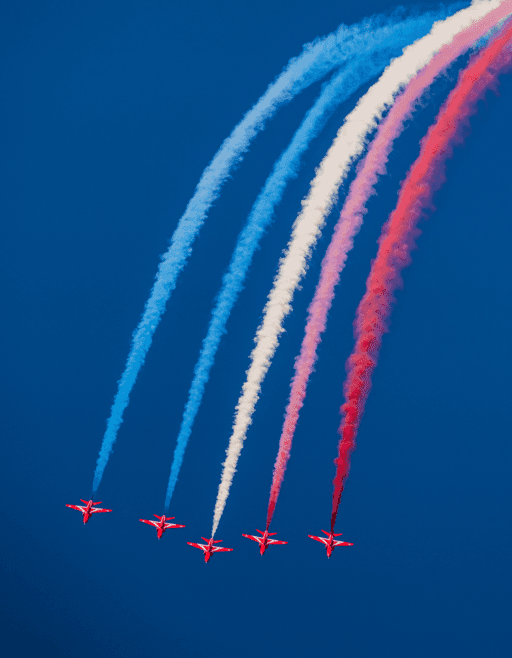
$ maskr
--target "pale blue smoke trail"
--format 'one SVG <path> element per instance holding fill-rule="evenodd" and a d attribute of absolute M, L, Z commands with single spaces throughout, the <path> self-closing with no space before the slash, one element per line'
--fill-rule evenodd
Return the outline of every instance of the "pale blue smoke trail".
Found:
<path fill-rule="evenodd" d="M 340 26 L 336 32 L 304 46 L 302 54 L 290 60 L 287 66 L 223 143 L 211 162 L 203 173 L 195 192 L 177 226 L 168 249 L 162 257 L 153 287 L 140 322 L 133 335 L 131 347 L 125 368 L 120 380 L 98 458 L 93 481 L 93 493 L 95 493 L 100 483 L 127 406 L 130 394 L 151 343 L 153 335 L 180 273 L 190 255 L 193 242 L 230 171 L 242 158 L 251 141 L 278 108 L 308 86 L 321 79 L 339 65 L 363 49 L 367 33 L 390 20 L 398 21 L 400 17 L 396 15 L 391 18 L 382 16 L 372 18 L 354 26 Z"/>
<path fill-rule="evenodd" d="M 405 20 L 398 24 L 391 24 L 367 34 L 366 42 L 359 52 L 359 57 L 348 62 L 343 69 L 324 87 L 320 96 L 293 137 L 289 146 L 276 163 L 250 213 L 246 224 L 239 237 L 227 272 L 223 278 L 222 287 L 217 297 L 206 337 L 196 366 L 176 445 L 165 502 L 165 510 L 167 510 L 176 484 L 186 448 L 222 335 L 226 332 L 226 324 L 234 304 L 243 288 L 247 272 L 260 239 L 272 220 L 274 209 L 281 199 L 287 182 L 297 175 L 301 157 L 311 141 L 319 132 L 337 105 L 350 96 L 363 84 L 380 73 L 387 65 L 392 57 L 400 54 L 403 47 L 428 33 L 434 21 L 445 17 L 449 14 L 445 10 Z"/>

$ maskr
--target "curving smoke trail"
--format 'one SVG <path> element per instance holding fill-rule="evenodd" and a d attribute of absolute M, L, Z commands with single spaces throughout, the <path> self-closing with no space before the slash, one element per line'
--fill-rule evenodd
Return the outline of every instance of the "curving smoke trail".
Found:
<path fill-rule="evenodd" d="M 488 13 L 455 36 L 452 41 L 444 46 L 426 67 L 421 70 L 397 99 L 385 119 L 380 125 L 366 156 L 359 166 L 357 175 L 350 187 L 345 203 L 334 231 L 332 239 L 322 263 L 320 279 L 308 311 L 308 319 L 300 353 L 295 364 L 295 374 L 292 380 L 290 396 L 279 444 L 271 488 L 267 516 L 267 530 L 270 525 L 283 480 L 300 411 L 305 398 L 307 385 L 317 358 L 317 347 L 326 328 L 327 317 L 341 273 L 345 265 L 348 253 L 352 249 L 354 238 L 362 223 L 368 200 L 373 193 L 379 176 L 385 174 L 387 161 L 395 140 L 402 131 L 405 121 L 410 118 L 420 97 L 436 78 L 458 57 L 472 46 L 512 12 L 512 0 L 507 0 L 497 7 L 487 6 Z"/>
<path fill-rule="evenodd" d="M 295 290 L 307 268 L 307 261 L 324 224 L 326 217 L 335 202 L 338 188 L 346 177 L 352 164 L 361 154 L 365 147 L 368 134 L 377 124 L 398 93 L 432 58 L 443 45 L 452 40 L 454 35 L 482 15 L 482 5 L 487 6 L 492 3 L 479 3 L 462 10 L 450 18 L 435 24 L 429 34 L 405 49 L 403 55 L 392 62 L 381 77 L 359 101 L 355 109 L 348 115 L 335 140 L 317 171 L 308 195 L 302 203 L 303 207 L 296 220 L 287 250 L 280 262 L 278 273 L 264 311 L 263 321 L 256 334 L 256 346 L 250 356 L 251 362 L 238 404 L 214 511 L 213 530 L 214 535 L 223 512 L 238 460 L 255 407 L 263 381 L 278 343 L 279 336 L 283 330 L 282 324 L 291 307 L 291 301 Z"/>
<path fill-rule="evenodd" d="M 400 191 L 397 205 L 384 226 L 379 242 L 379 249 L 366 284 L 366 291 L 356 312 L 355 329 L 356 344 L 347 364 L 347 376 L 344 386 L 345 402 L 342 407 L 343 419 L 339 429 L 340 439 L 336 464 L 331 520 L 331 528 L 334 528 L 344 481 L 349 471 L 351 454 L 354 448 L 357 432 L 371 386 L 371 376 L 376 365 L 383 335 L 388 329 L 388 324 L 394 302 L 393 293 L 401 284 L 401 270 L 411 262 L 410 252 L 419 233 L 417 223 L 432 207 L 432 195 L 444 183 L 446 159 L 452 154 L 454 144 L 462 142 L 461 127 L 468 124 L 470 115 L 476 111 L 476 104 L 487 90 L 496 86 L 498 76 L 512 66 L 512 26 L 509 22 L 491 41 L 488 46 L 472 58 L 469 64 L 461 74 L 457 83 L 422 142 L 419 156 L 409 171 Z"/>
<path fill-rule="evenodd" d="M 250 212 L 246 225 L 240 234 L 227 272 L 223 278 L 222 287 L 218 295 L 199 359 L 196 365 L 177 441 L 164 505 L 167 511 L 176 485 L 186 448 L 220 342 L 226 330 L 226 325 L 232 309 L 244 285 L 245 278 L 260 239 L 272 221 L 274 209 L 281 199 L 288 181 L 297 175 L 302 155 L 311 141 L 321 130 L 337 105 L 349 97 L 363 84 L 382 71 L 392 57 L 399 54 L 404 45 L 411 42 L 421 31 L 425 32 L 432 24 L 432 17 L 408 18 L 400 23 L 392 23 L 371 31 L 360 47 L 357 57 L 347 63 L 343 68 L 322 90 L 321 94 L 294 135 L 289 146 L 280 156 Z"/>
<path fill-rule="evenodd" d="M 221 188 L 233 167 L 239 163 L 248 149 L 251 141 L 282 104 L 290 101 L 296 95 L 310 85 L 326 76 L 331 71 L 363 49 L 368 30 L 378 29 L 384 23 L 401 20 L 398 13 L 391 17 L 377 16 L 350 27 L 341 25 L 336 32 L 305 45 L 302 54 L 290 60 L 287 66 L 227 138 L 203 173 L 195 191 L 171 239 L 170 246 L 161 259 L 155 281 L 141 319 L 133 335 L 131 347 L 123 374 L 119 382 L 99 454 L 93 480 L 93 494 L 97 489 L 100 483 L 128 403 L 129 397 L 152 341 L 153 336 L 178 277 L 190 254 L 193 242 L 205 219 L 209 209 L 220 193 Z"/>

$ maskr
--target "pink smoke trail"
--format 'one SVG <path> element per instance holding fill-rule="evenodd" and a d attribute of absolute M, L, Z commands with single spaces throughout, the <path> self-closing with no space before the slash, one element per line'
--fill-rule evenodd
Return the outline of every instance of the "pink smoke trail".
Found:
<path fill-rule="evenodd" d="M 356 345 L 347 362 L 347 377 L 344 385 L 345 403 L 342 407 L 343 419 L 339 429 L 340 437 L 334 486 L 331 521 L 331 529 L 334 527 L 344 483 L 350 469 L 350 456 L 355 446 L 355 439 L 371 385 L 371 376 L 376 365 L 383 335 L 388 329 L 388 324 L 394 301 L 393 293 L 401 283 L 401 270 L 410 263 L 410 252 L 419 233 L 417 223 L 432 206 L 433 193 L 445 182 L 445 161 L 452 153 L 454 144 L 462 141 L 461 127 L 469 123 L 469 116 L 476 111 L 476 104 L 488 89 L 496 85 L 498 75 L 512 67 L 512 25 L 503 28 L 479 54 L 473 57 L 468 66 L 460 75 L 457 83 L 422 142 L 420 155 L 409 171 L 400 191 L 397 205 L 383 228 L 376 258 L 373 262 L 364 295 L 357 310 L 355 324 Z"/>
<path fill-rule="evenodd" d="M 270 525 L 284 477 L 286 466 L 290 455 L 293 437 L 306 393 L 307 384 L 317 358 L 316 350 L 326 326 L 327 317 L 334 295 L 334 290 L 353 244 L 353 240 L 361 225 L 366 211 L 365 205 L 373 193 L 379 174 L 383 174 L 394 141 L 402 131 L 405 122 L 411 115 L 418 100 L 434 79 L 458 57 L 512 12 L 512 0 L 506 0 L 497 8 L 454 37 L 451 43 L 443 47 L 427 66 L 417 74 L 398 98 L 379 128 L 366 157 L 362 162 L 356 178 L 352 184 L 329 247 L 323 261 L 320 279 L 312 302 L 308 310 L 308 320 L 300 353 L 295 364 L 295 374 L 292 380 L 291 391 L 274 470 L 267 515 L 267 530 Z"/>

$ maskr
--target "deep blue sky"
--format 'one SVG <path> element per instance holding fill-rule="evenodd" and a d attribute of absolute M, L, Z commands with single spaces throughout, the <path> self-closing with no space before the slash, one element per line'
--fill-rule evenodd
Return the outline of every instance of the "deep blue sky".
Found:
<path fill-rule="evenodd" d="M 231 657 L 331 655 L 347 658 L 505 657 L 510 649 L 510 403 L 510 179 L 512 76 L 503 77 L 499 97 L 489 94 L 472 121 L 472 133 L 448 164 L 448 180 L 436 199 L 437 211 L 424 225 L 385 341 L 338 519 L 338 530 L 356 546 L 337 550 L 328 562 L 321 546 L 306 537 L 328 526 L 345 361 L 353 345 L 352 324 L 382 224 L 395 203 L 399 183 L 418 152 L 418 143 L 453 83 L 440 82 L 399 142 L 344 272 L 301 419 L 272 529 L 290 543 L 259 556 L 256 546 L 240 536 L 263 526 L 271 477 L 293 365 L 303 333 L 305 316 L 337 213 L 332 214 L 295 303 L 273 365 L 267 377 L 218 535 L 235 552 L 215 556 L 206 568 L 200 553 L 185 544 L 209 535 L 222 461 L 253 338 L 280 254 L 315 168 L 355 98 L 343 105 L 309 151 L 300 178 L 290 186 L 251 269 L 247 285 L 229 323 L 193 433 L 170 511 L 187 529 L 168 532 L 161 541 L 137 519 L 161 512 L 176 435 L 210 310 L 237 235 L 264 180 L 318 92 L 317 85 L 280 112 L 256 142 L 208 218 L 170 302 L 136 386 L 98 496 L 114 513 L 97 516 L 84 528 L 79 515 L 63 506 L 89 495 L 95 462 L 118 380 L 159 260 L 202 172 L 225 137 L 304 42 L 391 6 L 387 0 L 358 2 L 261 0 L 255 6 L 236 1 L 174 3 L 169 1 L 4 1 L 0 9 L 1 106 L 0 110 L 3 310 L 1 510 L 2 632 L 4 656 L 121 656 Z"/>

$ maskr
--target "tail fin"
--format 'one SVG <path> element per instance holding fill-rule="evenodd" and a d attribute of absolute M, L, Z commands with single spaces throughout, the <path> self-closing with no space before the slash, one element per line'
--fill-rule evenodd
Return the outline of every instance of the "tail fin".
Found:
<path fill-rule="evenodd" d="M 99 505 L 103 502 L 101 501 L 96 501 L 98 502 L 94 502 L 91 504 L 95 505 Z"/>
<path fill-rule="evenodd" d="M 264 535 L 264 532 L 260 531 L 262 530 L 256 529 L 256 531 L 262 535 Z"/>
<path fill-rule="evenodd" d="M 328 536 L 331 534 L 322 529 L 321 531 Z"/>
<path fill-rule="evenodd" d="M 209 541 L 210 540 L 203 537 L 201 537 L 204 541 L 208 543 Z"/>
<path fill-rule="evenodd" d="M 153 515 L 156 517 L 160 522 L 162 518 L 161 516 L 160 516 L 156 514 Z M 163 516 L 164 520 L 165 518 L 165 516 Z"/>
<path fill-rule="evenodd" d="M 268 533 L 268 536 L 272 536 L 277 535 L 277 533 Z"/>
<path fill-rule="evenodd" d="M 343 533 L 333 533 L 334 538 L 335 537 L 342 536 Z"/>
<path fill-rule="evenodd" d="M 80 499 L 81 501 L 82 502 L 86 504 L 87 505 L 89 501 L 86 501 L 82 499 Z"/>
<path fill-rule="evenodd" d="M 214 540 L 213 543 L 220 543 L 224 540 Z"/>
<path fill-rule="evenodd" d="M 176 517 L 164 517 L 164 520 L 168 521 L 173 519 Z"/>

